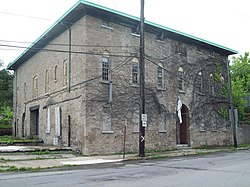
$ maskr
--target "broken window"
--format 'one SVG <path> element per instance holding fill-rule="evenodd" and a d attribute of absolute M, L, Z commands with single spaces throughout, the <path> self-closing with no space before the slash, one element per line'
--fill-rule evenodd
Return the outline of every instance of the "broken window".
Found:
<path fill-rule="evenodd" d="M 162 65 L 163 64 L 159 64 L 157 68 L 157 87 L 160 88 L 164 88 L 164 71 Z"/>
<path fill-rule="evenodd" d="M 184 89 L 184 69 L 181 67 L 179 67 L 178 72 L 178 89 L 181 91 L 185 90 Z"/>
<path fill-rule="evenodd" d="M 135 84 L 139 84 L 139 62 L 138 58 L 133 58 L 132 62 L 133 60 L 132 69 L 132 83 Z"/>

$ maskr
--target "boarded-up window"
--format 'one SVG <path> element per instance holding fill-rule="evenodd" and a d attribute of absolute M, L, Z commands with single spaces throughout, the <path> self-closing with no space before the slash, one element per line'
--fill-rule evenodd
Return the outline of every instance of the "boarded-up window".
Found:
<path fill-rule="evenodd" d="M 61 111 L 60 107 L 55 107 L 55 136 L 61 136 Z"/>
<path fill-rule="evenodd" d="M 139 127 L 140 120 L 139 116 L 140 118 L 140 113 L 138 109 L 135 109 L 133 113 L 132 114 L 132 120 L 133 132 L 139 132 Z"/>
<path fill-rule="evenodd" d="M 110 106 L 105 106 L 107 107 L 103 107 L 102 116 L 101 114 L 102 128 L 102 133 L 113 133 L 112 128 L 111 112 L 111 110 Z"/>
<path fill-rule="evenodd" d="M 46 118 L 46 133 L 49 134 L 50 132 L 50 109 L 51 108 L 47 107 Z"/>

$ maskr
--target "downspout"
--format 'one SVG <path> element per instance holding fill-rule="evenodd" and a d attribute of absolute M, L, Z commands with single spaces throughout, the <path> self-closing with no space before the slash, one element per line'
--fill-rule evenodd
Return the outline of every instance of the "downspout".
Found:
<path fill-rule="evenodd" d="M 70 73 L 71 75 L 71 68 L 70 70 L 71 66 L 71 30 L 72 29 L 68 28 L 69 32 L 69 55 L 68 53 L 69 58 L 67 71 L 69 72 L 67 72 L 68 78 L 68 92 L 70 93 L 71 80 L 70 77 L 71 79 Z"/>
<path fill-rule="evenodd" d="M 61 24 L 68 29 L 69 33 L 69 37 L 68 48 L 68 57 L 67 72 L 67 81 L 68 79 L 67 83 L 68 91 L 70 94 L 71 79 L 71 75 L 70 77 L 71 73 L 71 52 L 72 54 L 71 49 L 71 45 L 72 47 L 71 41 L 72 43 L 71 38 L 71 31 L 70 27 L 69 27 L 62 22 Z"/>
<path fill-rule="evenodd" d="M 14 128 L 14 135 L 16 138 L 17 134 L 17 120 L 18 116 L 17 111 L 17 70 L 15 70 L 14 73 L 14 80 L 15 84 L 14 82 L 15 86 L 15 89 L 12 90 L 15 91 L 15 104 L 14 102 L 15 108 L 14 106 L 15 111 L 15 115 Z"/>

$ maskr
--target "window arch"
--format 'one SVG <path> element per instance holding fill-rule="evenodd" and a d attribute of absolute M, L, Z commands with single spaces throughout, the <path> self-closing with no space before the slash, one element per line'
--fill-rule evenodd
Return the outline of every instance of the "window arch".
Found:
<path fill-rule="evenodd" d="M 164 88 L 164 71 L 163 66 L 160 62 L 160 64 L 158 64 L 157 69 L 157 87 L 160 88 Z"/>
<path fill-rule="evenodd" d="M 135 84 L 139 84 L 139 59 L 135 57 L 132 59 L 133 64 L 132 62 L 132 83 Z"/>
<path fill-rule="evenodd" d="M 184 90 L 184 69 L 181 67 L 179 67 L 178 72 L 178 89 L 182 91 Z"/>
<path fill-rule="evenodd" d="M 103 55 L 102 62 L 102 80 L 107 81 L 110 79 L 110 71 L 109 73 L 110 67 L 110 53 L 106 51 L 105 52 Z"/>

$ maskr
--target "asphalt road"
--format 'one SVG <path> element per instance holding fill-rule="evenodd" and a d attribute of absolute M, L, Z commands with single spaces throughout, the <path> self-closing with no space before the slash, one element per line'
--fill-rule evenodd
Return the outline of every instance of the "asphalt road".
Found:
<path fill-rule="evenodd" d="M 250 151 L 238 151 L 240 152 L 220 154 L 205 156 L 186 157 L 158 160 L 138 161 L 110 164 L 95 166 L 90 166 L 68 171 L 52 171 L 28 173 L 16 173 L 0 174 L 0 186 L 6 186 L 10 187 L 14 186 L 23 187 L 35 186 L 50 187 L 78 186 L 97 187 L 149 187 L 147 186 L 154 187 L 201 187 L 250 187 Z"/>

